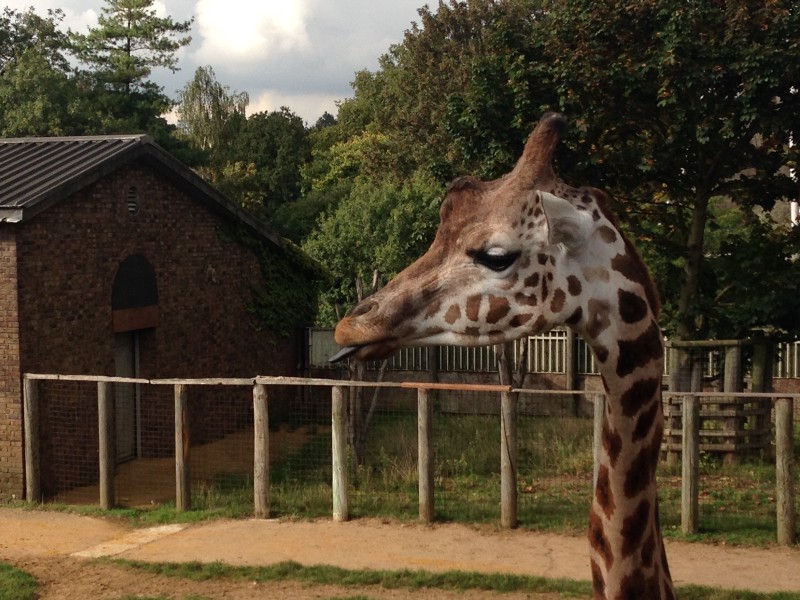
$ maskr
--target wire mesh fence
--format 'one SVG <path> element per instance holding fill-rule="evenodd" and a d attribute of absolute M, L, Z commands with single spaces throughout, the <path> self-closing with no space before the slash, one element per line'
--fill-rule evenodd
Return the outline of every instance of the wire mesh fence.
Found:
<path fill-rule="evenodd" d="M 518 459 L 517 466 L 518 520 L 522 527 L 573 532 L 584 530 L 592 491 L 593 454 L 591 398 L 541 392 L 521 394 L 518 406 Z M 419 513 L 417 397 L 414 390 L 397 387 L 364 388 L 347 396 L 348 486 L 351 516 L 416 519 Z M 500 394 L 474 390 L 433 390 L 434 518 L 448 521 L 497 523 L 500 515 Z M 253 515 L 254 440 L 252 391 L 249 386 L 188 386 L 189 474 L 192 508 L 232 516 Z M 333 498 L 330 387 L 269 386 L 269 418 L 270 506 L 273 516 L 329 517 Z M 43 497 L 61 502 L 93 504 L 98 502 L 98 429 L 97 384 L 85 381 L 39 381 Z M 700 452 L 699 530 L 702 534 L 721 539 L 774 540 L 776 479 L 773 445 L 766 451 L 727 461 L 718 452 Z M 117 505 L 137 508 L 174 507 L 176 488 L 175 417 L 172 386 L 135 384 L 133 429 L 134 457 L 124 459 L 118 451 L 114 483 Z M 658 469 L 662 524 L 667 531 L 679 530 L 681 520 L 681 465 L 664 460 Z M 123 431 L 126 415 L 116 411 L 114 428 L 116 440 L 130 440 L 131 434 Z M 800 452 L 800 433 L 795 426 L 795 458 Z M 767 412 L 768 427 L 775 421 Z"/>

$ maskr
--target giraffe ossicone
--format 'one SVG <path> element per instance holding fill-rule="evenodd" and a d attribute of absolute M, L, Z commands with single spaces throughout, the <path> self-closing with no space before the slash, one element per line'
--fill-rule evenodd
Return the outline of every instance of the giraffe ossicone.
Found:
<path fill-rule="evenodd" d="M 595 599 L 668 599 L 675 598 L 659 525 L 655 475 L 663 428 L 661 397 L 663 342 L 657 319 L 659 304 L 657 291 L 641 258 L 619 228 L 604 193 L 591 187 L 572 188 L 555 176 L 552 165 L 554 152 L 566 122 L 561 115 L 549 113 L 536 125 L 514 170 L 488 183 L 466 176 L 452 182 L 440 210 L 440 224 L 430 249 L 376 293 L 361 302 L 337 324 L 335 338 L 343 349 L 335 358 L 373 359 L 388 356 L 401 347 L 412 345 L 484 345 L 505 342 L 565 324 L 582 335 L 595 354 L 607 395 L 600 464 L 589 520 L 589 538 Z"/>

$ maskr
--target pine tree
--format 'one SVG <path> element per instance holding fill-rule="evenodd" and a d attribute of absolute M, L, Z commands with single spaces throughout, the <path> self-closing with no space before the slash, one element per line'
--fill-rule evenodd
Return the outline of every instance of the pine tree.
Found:
<path fill-rule="evenodd" d="M 167 68 L 174 72 L 178 70 L 175 52 L 190 43 L 191 39 L 187 34 L 194 19 L 177 23 L 170 17 L 158 17 L 153 7 L 153 0 L 107 0 L 96 28 L 90 28 L 87 35 L 72 33 L 75 52 L 79 59 L 88 66 L 100 82 L 110 91 L 123 91 L 127 93 L 143 90 L 153 91 L 147 80 L 155 66 Z"/>

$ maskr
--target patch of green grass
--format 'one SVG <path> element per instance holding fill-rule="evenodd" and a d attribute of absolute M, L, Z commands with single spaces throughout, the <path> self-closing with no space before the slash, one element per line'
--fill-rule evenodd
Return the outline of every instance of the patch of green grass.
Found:
<path fill-rule="evenodd" d="M 220 563 L 150 563 L 122 560 L 112 560 L 112 562 L 156 574 L 193 580 L 228 579 L 234 581 L 249 581 L 262 582 L 292 580 L 311 585 L 338 585 L 346 587 L 375 586 L 390 589 L 401 589 L 418 590 L 430 588 L 456 591 L 479 590 L 498 592 L 556 592 L 568 597 L 584 597 L 591 592 L 589 583 L 569 580 L 502 574 L 484 574 L 455 571 L 440 573 L 407 570 L 389 571 L 365 570 L 350 570 L 328 566 L 303 566 L 295 562 L 284 562 L 265 567 L 243 567 L 231 566 Z"/>
<path fill-rule="evenodd" d="M 303 566 L 294 562 L 285 562 L 266 567 L 243 567 L 231 566 L 220 563 L 150 563 L 122 560 L 111 560 L 110 562 L 156 574 L 194 580 L 227 579 L 233 581 L 253 581 L 260 582 L 292 580 L 311 585 L 338 585 L 346 587 L 372 586 L 390 589 L 404 589 L 413 590 L 436 589 L 454 591 L 483 591 L 495 593 L 556 593 L 565 598 L 584 598 L 591 594 L 590 582 L 504 574 L 484 574 L 472 572 L 451 571 L 440 573 L 405 570 L 394 571 L 352 570 L 326 566 Z M 702 586 L 678 586 L 678 595 L 683 600 L 800 600 L 800 593 L 763 593 L 711 588 Z"/>
<path fill-rule="evenodd" d="M 0 562 L 0 600 L 34 600 L 37 596 L 36 592 L 38 584 L 34 577 L 29 574 L 6 563 Z"/>

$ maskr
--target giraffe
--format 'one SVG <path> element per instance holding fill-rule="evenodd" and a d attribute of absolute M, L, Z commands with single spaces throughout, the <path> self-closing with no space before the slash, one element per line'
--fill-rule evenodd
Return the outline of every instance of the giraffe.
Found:
<path fill-rule="evenodd" d="M 607 397 L 602 433 L 602 452 L 589 517 L 589 541 L 594 598 L 608 600 L 663 600 L 675 598 L 659 523 L 655 474 L 663 429 L 661 382 L 664 352 L 658 320 L 659 294 L 637 251 L 620 230 L 603 191 L 588 187 L 574 188 L 559 180 L 552 169 L 553 155 L 567 121 L 560 114 L 546 113 L 530 136 L 514 169 L 498 179 L 486 182 L 464 176 L 451 183 L 440 209 L 440 223 L 434 241 L 426 253 L 373 295 L 360 302 L 336 327 L 335 340 L 343 349 L 334 359 L 352 356 L 358 359 L 380 359 L 407 345 L 478 345 L 497 344 L 565 324 L 584 337 L 597 359 Z"/>

